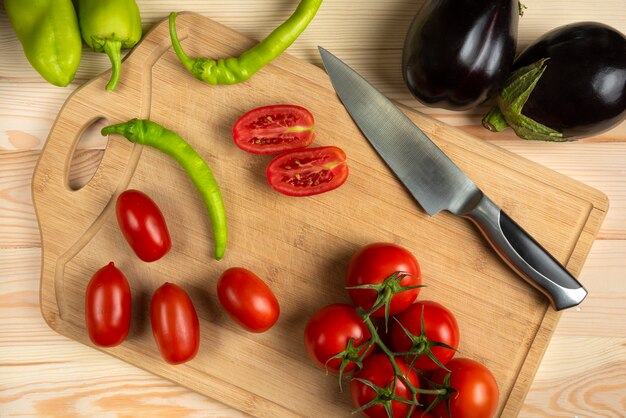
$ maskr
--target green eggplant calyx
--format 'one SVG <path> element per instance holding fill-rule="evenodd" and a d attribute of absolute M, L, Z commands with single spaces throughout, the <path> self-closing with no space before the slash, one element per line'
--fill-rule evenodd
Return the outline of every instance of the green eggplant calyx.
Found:
<path fill-rule="evenodd" d="M 515 132 L 521 138 L 532 140 L 557 141 L 564 141 L 563 134 L 560 132 L 542 124 L 522 114 L 523 108 L 547 67 L 548 58 L 544 58 L 534 63 L 514 71 L 508 78 L 499 94 L 497 104 L 502 116 L 506 122 Z M 502 125 L 499 116 L 492 111 L 487 115 L 483 121 L 483 125 L 490 129 L 489 124 L 499 129 Z"/>
<path fill-rule="evenodd" d="M 520 2 L 518 2 L 518 7 L 519 11 L 518 12 L 520 17 L 522 17 L 524 14 L 526 8 L 527 10 L 527 6 Z"/>
<path fill-rule="evenodd" d="M 499 106 L 494 106 L 487 115 L 485 115 L 482 121 L 482 125 L 487 129 L 493 132 L 500 132 L 509 126 L 504 116 L 500 110 Z"/>
<path fill-rule="evenodd" d="M 120 77 L 121 67 L 121 48 L 122 44 L 121 41 L 115 40 L 105 39 L 103 44 L 103 48 L 104 52 L 108 55 L 112 65 L 112 72 L 111 77 L 106 87 L 107 91 L 114 91 L 118 83 Z"/>

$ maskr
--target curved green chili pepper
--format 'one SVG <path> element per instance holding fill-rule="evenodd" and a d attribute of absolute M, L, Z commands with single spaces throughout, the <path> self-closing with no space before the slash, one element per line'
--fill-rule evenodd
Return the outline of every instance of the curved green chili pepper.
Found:
<path fill-rule="evenodd" d="M 142 33 L 141 19 L 139 10 L 135 0 L 78 0 L 78 11 L 81 33 L 84 41 L 97 52 L 106 52 L 112 64 L 112 70 L 111 79 L 105 88 L 109 91 L 113 91 L 116 87 L 120 77 L 121 61 L 121 49 L 131 48 L 141 39 Z"/>
<path fill-rule="evenodd" d="M 106 126 L 100 131 L 103 136 L 115 133 L 123 136 L 132 142 L 150 146 L 155 148 L 174 158 L 184 169 L 199 192 L 207 208 L 212 225 L 215 245 L 215 257 L 218 261 L 224 256 L 227 240 L 227 231 L 224 205 L 218 185 L 209 167 L 196 151 L 183 139 L 175 133 L 154 122 L 147 120 L 133 119 L 123 123 Z"/>
<path fill-rule="evenodd" d="M 297 8 L 289 18 L 272 32 L 263 40 L 237 57 L 214 60 L 206 58 L 191 59 L 184 52 L 178 38 L 175 25 L 176 13 L 171 13 L 169 19 L 170 34 L 174 50 L 179 59 L 185 67 L 189 71 L 197 78 L 209 84 L 233 84 L 245 81 L 289 47 L 306 28 L 315 15 L 323 0 L 302 0 Z"/>
<path fill-rule="evenodd" d="M 79 64 L 82 51 L 82 42 L 75 10 L 71 0 L 4 0 L 4 6 L 10 21 L 22 45 L 25 54 L 32 67 L 47 81 L 54 85 L 63 87 L 67 85 L 73 80 Z"/>

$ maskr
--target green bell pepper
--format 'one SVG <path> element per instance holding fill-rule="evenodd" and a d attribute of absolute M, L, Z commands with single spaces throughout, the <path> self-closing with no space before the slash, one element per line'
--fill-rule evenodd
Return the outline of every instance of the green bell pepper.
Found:
<path fill-rule="evenodd" d="M 81 33 L 84 41 L 96 52 L 105 52 L 110 58 L 112 65 L 112 73 L 111 78 L 106 87 L 107 90 L 112 91 L 116 88 L 119 80 L 121 68 L 121 49 L 132 48 L 141 39 L 142 31 L 140 12 L 135 0 L 78 0 L 78 13 Z"/>
<path fill-rule="evenodd" d="M 4 4 L 9 20 L 18 37 L 28 60 L 34 69 L 46 80 L 54 85 L 63 87 L 68 85 L 73 79 L 80 62 L 82 43 L 75 10 L 71 0 L 5 0 Z"/>

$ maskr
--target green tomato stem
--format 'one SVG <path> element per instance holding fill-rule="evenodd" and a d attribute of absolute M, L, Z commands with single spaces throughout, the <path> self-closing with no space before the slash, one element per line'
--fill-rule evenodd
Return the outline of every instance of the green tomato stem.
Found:
<path fill-rule="evenodd" d="M 444 389 L 423 389 L 415 387 L 403 373 L 395 360 L 395 355 L 386 345 L 382 340 L 379 335 L 376 328 L 372 322 L 370 317 L 363 311 L 360 309 L 356 309 L 371 334 L 371 341 L 379 347 L 388 358 L 396 376 L 398 378 L 408 387 L 412 394 L 412 395 L 419 394 L 444 395 L 448 392 Z"/>

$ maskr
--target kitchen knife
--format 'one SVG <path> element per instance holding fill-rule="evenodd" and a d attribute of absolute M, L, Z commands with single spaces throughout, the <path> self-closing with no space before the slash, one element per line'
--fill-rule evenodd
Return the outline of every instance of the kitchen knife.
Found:
<path fill-rule="evenodd" d="M 352 69 L 332 54 L 320 47 L 322 60 L 336 93 L 363 134 L 413 196 L 430 216 L 444 210 L 473 221 L 502 259 L 523 278 L 547 296 L 556 310 L 560 310 L 578 305 L 587 296 L 587 291 L 564 267 L 478 188 L 400 109 Z"/>

